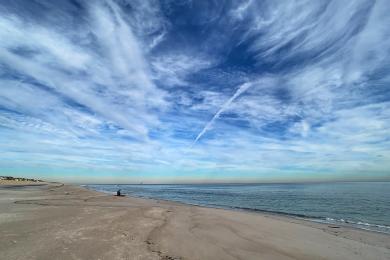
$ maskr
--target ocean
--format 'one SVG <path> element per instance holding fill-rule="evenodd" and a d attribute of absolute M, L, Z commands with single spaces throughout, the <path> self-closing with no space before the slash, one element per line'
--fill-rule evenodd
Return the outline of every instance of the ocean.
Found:
<path fill-rule="evenodd" d="M 293 184 L 224 184 L 146 185 L 82 185 L 88 188 L 99 191 L 112 193 L 120 189 L 123 194 L 131 196 L 166 200 L 201 206 L 230 209 L 263 212 L 274 214 L 286 215 L 318 222 L 347 225 L 359 228 L 390 234 L 390 182 L 346 182 L 344 183 L 315 183 Z"/>

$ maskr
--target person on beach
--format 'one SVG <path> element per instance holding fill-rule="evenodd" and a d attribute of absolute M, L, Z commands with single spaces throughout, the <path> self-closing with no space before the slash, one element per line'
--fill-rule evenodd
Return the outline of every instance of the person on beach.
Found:
<path fill-rule="evenodd" d="M 121 196 L 121 194 L 120 190 L 121 192 L 120 188 L 117 192 L 117 196 Z"/>

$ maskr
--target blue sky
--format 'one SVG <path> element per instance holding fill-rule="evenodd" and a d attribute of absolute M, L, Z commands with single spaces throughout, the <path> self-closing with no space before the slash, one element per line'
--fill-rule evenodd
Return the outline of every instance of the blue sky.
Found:
<path fill-rule="evenodd" d="M 184 1 L 110 0 L 105 1 L 51 0 L 15 1 L 1 1 L 0 11 L 0 175 L 19 175 L 73 182 L 242 182 L 275 181 L 372 180 L 390 179 L 390 21 L 388 1 L 289 1 Z"/>

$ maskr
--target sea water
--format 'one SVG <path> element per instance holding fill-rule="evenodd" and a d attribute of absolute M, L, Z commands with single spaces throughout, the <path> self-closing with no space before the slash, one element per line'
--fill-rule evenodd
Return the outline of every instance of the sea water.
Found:
<path fill-rule="evenodd" d="M 182 185 L 84 185 L 88 188 L 105 192 L 116 192 L 119 188 L 123 194 L 139 197 L 174 201 L 193 205 L 263 212 L 287 215 L 319 222 L 349 225 L 356 227 L 390 234 L 390 182 L 350 182 L 348 183 L 316 183 L 294 184 L 220 184 Z"/>

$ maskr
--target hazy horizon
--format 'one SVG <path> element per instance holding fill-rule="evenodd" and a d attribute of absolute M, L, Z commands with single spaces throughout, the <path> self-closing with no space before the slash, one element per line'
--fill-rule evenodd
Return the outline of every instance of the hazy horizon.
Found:
<path fill-rule="evenodd" d="M 0 9 L 0 174 L 77 183 L 92 179 L 94 183 L 132 183 L 299 182 L 390 180 L 390 20 L 388 2 L 363 0 L 345 1 L 209 1 L 113 0 L 31 1 L 16 0 L 2 2 Z"/>
<path fill-rule="evenodd" d="M 259 184 L 272 184 L 313 183 L 327 183 L 350 182 L 390 182 L 390 178 L 387 176 L 372 178 L 363 177 L 359 178 L 347 178 L 343 177 L 323 178 L 281 178 L 279 179 L 275 178 L 263 179 L 259 178 L 255 179 L 247 179 L 243 178 L 229 179 L 225 178 L 221 179 L 206 178 L 192 179 L 180 177 L 168 179 L 169 178 L 160 179 L 140 178 L 139 179 L 121 176 L 115 177 L 101 177 L 97 176 L 89 178 L 85 178 L 78 176 L 68 176 L 64 175 L 60 177 L 46 176 L 35 174 L 30 175 L 21 173 L 17 174 L 4 174 L 0 176 L 9 176 L 23 178 L 28 178 L 39 179 L 44 181 L 68 183 L 69 184 L 97 184 L 101 185 L 108 184 L 127 184 L 131 185 L 138 184 L 150 185 L 181 184 L 185 185 L 188 184 Z"/>

